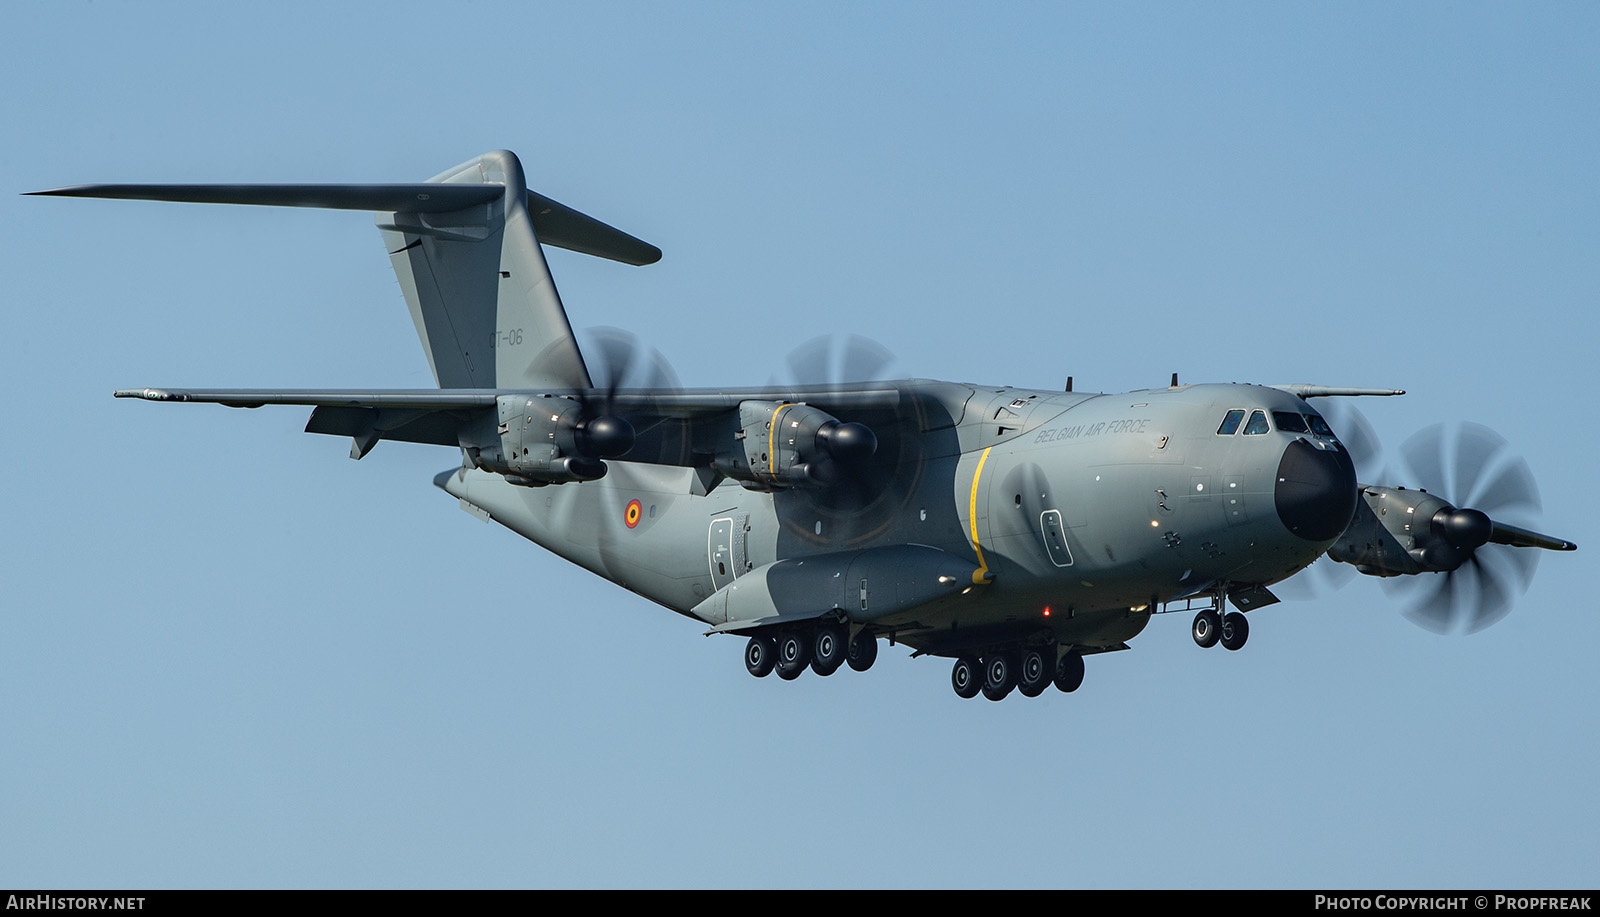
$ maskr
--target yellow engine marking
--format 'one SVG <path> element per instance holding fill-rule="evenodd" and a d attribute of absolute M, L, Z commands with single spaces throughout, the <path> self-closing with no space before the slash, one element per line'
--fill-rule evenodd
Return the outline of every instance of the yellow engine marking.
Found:
<path fill-rule="evenodd" d="M 792 404 L 786 403 L 780 405 L 773 413 L 769 426 L 768 472 L 775 480 L 777 476 L 777 453 L 775 447 L 776 436 L 779 428 L 781 413 Z"/>

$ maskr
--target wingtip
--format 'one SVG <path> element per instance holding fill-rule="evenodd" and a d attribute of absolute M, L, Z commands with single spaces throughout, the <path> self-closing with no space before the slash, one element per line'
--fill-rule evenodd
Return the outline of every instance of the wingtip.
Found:
<path fill-rule="evenodd" d="M 1317 397 L 1397 396 L 1406 394 L 1405 390 L 1393 389 L 1327 386 L 1297 383 L 1269 386 L 1306 399 Z"/>
<path fill-rule="evenodd" d="M 100 186 L 92 185 L 82 185 L 64 186 L 28 192 L 22 192 L 23 196 L 52 196 L 75 197 L 93 197 Z"/>
<path fill-rule="evenodd" d="M 130 398 L 153 401 L 187 401 L 187 396 L 180 392 L 148 388 L 141 389 L 129 389 L 115 390 L 112 396 L 116 398 Z"/>

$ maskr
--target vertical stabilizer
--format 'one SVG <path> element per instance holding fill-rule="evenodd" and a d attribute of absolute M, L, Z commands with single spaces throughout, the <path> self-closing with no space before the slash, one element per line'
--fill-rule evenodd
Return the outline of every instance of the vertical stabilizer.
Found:
<path fill-rule="evenodd" d="M 592 384 L 533 227 L 522 165 L 513 153 L 502 150 L 487 153 L 430 179 L 430 183 L 503 186 L 504 192 L 489 201 L 443 212 L 431 208 L 379 213 L 377 222 L 438 385 L 443 388 L 587 388 Z"/>

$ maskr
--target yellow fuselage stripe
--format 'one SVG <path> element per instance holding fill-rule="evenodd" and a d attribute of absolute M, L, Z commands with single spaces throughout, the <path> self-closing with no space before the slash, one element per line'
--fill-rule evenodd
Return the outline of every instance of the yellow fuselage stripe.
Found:
<path fill-rule="evenodd" d="M 977 509 L 979 486 L 984 466 L 992 446 L 983 450 L 974 474 L 969 503 L 969 521 L 971 533 L 971 539 L 979 565 L 973 576 L 973 584 L 983 584 L 989 581 L 988 570 L 979 541 L 978 530 L 978 516 Z"/>

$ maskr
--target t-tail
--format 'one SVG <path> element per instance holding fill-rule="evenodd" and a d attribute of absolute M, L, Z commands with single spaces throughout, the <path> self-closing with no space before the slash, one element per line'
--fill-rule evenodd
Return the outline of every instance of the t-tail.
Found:
<path fill-rule="evenodd" d="M 637 265 L 653 263 L 662 256 L 656 247 L 526 188 L 522 165 L 513 153 L 500 149 L 469 160 L 420 184 L 278 184 L 84 185 L 33 193 L 44 195 L 348 209 L 377 211 L 377 222 L 438 386 L 447 389 L 587 389 L 593 385 L 539 243 Z"/>

